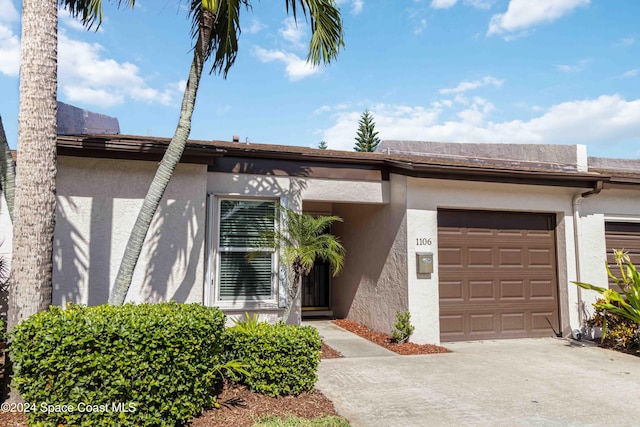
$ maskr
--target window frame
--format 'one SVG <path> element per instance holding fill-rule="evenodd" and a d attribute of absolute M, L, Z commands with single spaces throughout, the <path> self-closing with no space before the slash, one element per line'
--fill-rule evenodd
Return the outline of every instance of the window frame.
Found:
<path fill-rule="evenodd" d="M 209 230 L 207 234 L 209 238 L 207 260 L 207 280 L 208 286 L 205 287 L 205 300 L 211 305 L 222 308 L 235 309 L 278 309 L 279 293 L 279 255 L 277 249 L 267 247 L 249 248 L 221 248 L 220 243 L 221 238 L 220 233 L 222 222 L 220 216 L 222 211 L 221 206 L 223 201 L 239 201 L 270 202 L 274 204 L 274 213 L 276 217 L 274 227 L 280 227 L 280 219 L 276 212 L 277 207 L 280 203 L 280 199 L 267 197 L 246 197 L 231 195 L 221 195 L 209 193 L 208 197 L 209 217 L 208 222 Z M 241 296 L 233 299 L 220 299 L 220 287 L 221 257 L 222 253 L 246 253 L 254 251 L 271 253 L 271 285 L 269 297 L 254 296 L 250 297 Z"/>

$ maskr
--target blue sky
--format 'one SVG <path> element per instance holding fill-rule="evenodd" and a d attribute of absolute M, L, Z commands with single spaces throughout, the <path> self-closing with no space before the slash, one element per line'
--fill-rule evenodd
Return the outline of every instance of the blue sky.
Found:
<path fill-rule="evenodd" d="M 344 21 L 346 46 L 335 63 L 325 68 L 314 69 L 304 63 L 310 30 L 303 19 L 296 25 L 285 16 L 284 1 L 262 0 L 241 16 L 240 54 L 226 81 L 218 75 L 203 75 L 190 138 L 230 140 L 234 134 L 255 143 L 315 146 L 324 138 L 331 148 L 352 150 L 358 119 L 365 107 L 373 112 L 380 138 L 460 142 L 477 142 L 587 144 L 589 155 L 638 158 L 640 154 L 640 0 L 339 0 Z M 191 59 L 190 24 L 180 0 L 140 0 L 133 11 L 105 8 L 105 21 L 98 32 L 86 32 L 62 10 L 59 15 L 59 101 L 119 118 L 122 133 L 171 137 L 177 122 L 181 97 Z M 17 144 L 20 3 L 16 0 L 0 0 L 0 110 L 11 147 Z"/>

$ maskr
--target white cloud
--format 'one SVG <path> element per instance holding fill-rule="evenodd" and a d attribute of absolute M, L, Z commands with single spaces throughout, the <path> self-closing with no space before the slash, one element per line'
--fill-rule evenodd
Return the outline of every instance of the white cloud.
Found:
<path fill-rule="evenodd" d="M 302 59 L 295 54 L 278 50 L 268 50 L 260 47 L 254 48 L 254 53 L 261 62 L 266 63 L 276 61 L 283 62 L 286 66 L 285 71 L 290 81 L 298 80 L 321 72 L 321 68 L 313 66 L 304 59 Z"/>
<path fill-rule="evenodd" d="M 457 0 L 432 0 L 431 3 L 431 7 L 435 9 L 445 9 L 453 7 L 457 2 Z"/>
<path fill-rule="evenodd" d="M 618 41 L 613 45 L 616 47 L 628 47 L 633 45 L 636 41 L 636 37 L 632 36 L 633 37 L 629 37 L 623 38 Z"/>
<path fill-rule="evenodd" d="M 639 75 L 640 75 L 640 68 L 637 68 L 627 71 L 620 76 L 623 78 L 628 78 L 635 77 Z"/>
<path fill-rule="evenodd" d="M 465 4 L 478 9 L 490 9 L 495 2 L 495 0 L 465 0 L 464 2 Z M 431 0 L 430 7 L 434 9 L 448 9 L 456 5 L 458 0 Z"/>
<path fill-rule="evenodd" d="M 604 95 L 594 99 L 564 102 L 543 110 L 539 116 L 527 121 L 518 120 L 495 122 L 487 120 L 494 107 L 490 102 L 481 98 L 473 98 L 469 106 L 465 106 L 450 120 L 440 119 L 447 107 L 442 102 L 436 102 L 427 107 L 415 107 L 399 105 L 376 105 L 371 108 L 375 118 L 376 127 L 382 139 L 398 139 L 455 142 L 495 143 L 610 144 L 636 141 L 640 132 L 640 99 L 627 101 L 619 95 Z M 328 141 L 331 148 L 351 150 L 354 143 L 353 139 L 361 112 L 352 107 L 351 111 L 338 112 L 333 116 L 334 125 L 324 131 L 322 138 Z"/>
<path fill-rule="evenodd" d="M 590 0 L 510 0 L 506 13 L 493 15 L 489 23 L 488 35 L 497 34 L 504 34 L 524 32 L 532 27 L 540 24 L 552 22 L 569 13 L 578 7 L 590 4 Z"/>
<path fill-rule="evenodd" d="M 465 0 L 465 3 L 468 4 L 473 7 L 479 9 L 484 9 L 486 10 L 491 8 L 495 1 L 496 0 Z"/>
<path fill-rule="evenodd" d="M 573 73 L 578 72 L 583 70 L 586 64 L 587 65 L 590 61 L 591 60 L 584 59 L 577 62 L 579 63 L 573 64 L 557 64 L 553 66 L 559 71 L 566 73 Z"/>
<path fill-rule="evenodd" d="M 64 8 L 60 7 L 58 10 L 58 14 L 59 24 L 64 25 L 69 28 L 76 30 L 83 31 L 86 29 L 81 22 L 77 19 L 71 16 L 71 14 Z M 98 30 L 102 32 L 102 29 Z"/>
<path fill-rule="evenodd" d="M 352 12 L 353 14 L 357 14 L 361 13 L 364 7 L 364 0 L 353 0 L 353 5 Z"/>
<path fill-rule="evenodd" d="M 179 82 L 169 85 L 163 90 L 150 87 L 137 66 L 128 62 L 119 62 L 113 59 L 104 58 L 100 55 L 104 49 L 101 45 L 96 43 L 92 44 L 72 39 L 62 32 L 59 34 L 58 73 L 60 89 L 69 101 L 107 107 L 123 103 L 127 98 L 148 103 L 159 103 L 165 105 L 172 105 L 180 95 L 180 88 L 185 86 L 185 82 Z"/>
<path fill-rule="evenodd" d="M 12 0 L 0 0 L 0 24 L 11 24 L 19 20 L 19 14 L 13 4 Z"/>
<path fill-rule="evenodd" d="M 427 20 L 423 18 L 424 19 L 421 19 L 418 25 L 414 30 L 414 34 L 417 35 L 419 35 L 423 33 L 427 26 Z"/>
<path fill-rule="evenodd" d="M 249 34 L 255 34 L 266 28 L 267 27 L 258 20 L 259 19 L 253 18 L 251 24 L 245 31 Z"/>
<path fill-rule="evenodd" d="M 0 0 L 0 73 L 9 76 L 18 76 L 20 63 L 20 45 L 19 38 L 12 28 L 13 24 L 19 21 L 19 14 L 15 8 L 11 0 Z"/>
<path fill-rule="evenodd" d="M 303 40 L 306 35 L 306 31 L 303 27 L 298 25 L 293 17 L 287 17 L 283 22 L 283 27 L 278 30 L 279 34 L 288 42 L 296 48 L 300 48 L 304 46 Z"/>
<path fill-rule="evenodd" d="M 498 87 L 502 85 L 503 81 L 495 78 L 491 76 L 485 76 L 482 80 L 468 81 L 464 81 L 460 83 L 454 88 L 445 88 L 438 91 L 442 94 L 452 94 L 463 93 L 470 90 L 476 89 L 483 86 L 492 85 Z"/>
<path fill-rule="evenodd" d="M 351 9 L 351 13 L 355 15 L 361 13 L 364 7 L 364 0 L 337 0 L 337 2 L 338 6 L 342 6 L 342 5 L 347 3 L 351 3 L 352 7 Z"/>

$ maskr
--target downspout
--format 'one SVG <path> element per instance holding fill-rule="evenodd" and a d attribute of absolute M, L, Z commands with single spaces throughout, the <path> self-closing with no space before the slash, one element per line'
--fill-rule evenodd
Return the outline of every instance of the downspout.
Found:
<path fill-rule="evenodd" d="M 588 197 L 599 194 L 602 190 L 603 186 L 603 180 L 597 180 L 595 187 L 591 190 L 583 193 L 579 193 L 574 196 L 572 203 L 574 234 L 574 245 L 576 269 L 576 281 L 581 282 L 580 245 L 579 239 L 580 233 L 578 211 L 578 206 L 581 204 L 582 200 Z M 584 334 L 584 320 L 582 306 L 582 295 L 581 288 L 577 286 L 579 325 L 580 329 Z"/>

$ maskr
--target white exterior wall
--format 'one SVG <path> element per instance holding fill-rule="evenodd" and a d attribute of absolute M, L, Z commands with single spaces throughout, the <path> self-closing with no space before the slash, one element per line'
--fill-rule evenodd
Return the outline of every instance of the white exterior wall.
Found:
<path fill-rule="evenodd" d="M 158 162 L 69 157 L 59 156 L 58 161 L 57 188 L 58 202 L 54 242 L 53 301 L 54 305 L 63 305 L 69 301 L 91 305 L 101 304 L 107 301 L 131 230 L 157 167 Z M 179 164 L 174 174 L 152 223 L 136 268 L 127 301 L 138 302 L 156 302 L 173 300 L 189 303 L 203 301 L 206 176 L 206 165 Z"/>
<path fill-rule="evenodd" d="M 616 190 L 610 189 L 583 199 L 578 207 L 579 221 L 580 267 L 580 277 L 581 281 L 604 287 L 608 287 L 608 279 L 605 267 L 606 257 L 605 222 L 640 222 L 640 192 L 631 190 Z M 592 305 L 599 295 L 593 291 L 582 290 L 582 297 L 587 313 L 592 314 L 593 309 Z"/>
<path fill-rule="evenodd" d="M 478 182 L 407 178 L 407 241 L 409 309 L 416 328 L 412 340 L 419 343 L 439 343 L 438 243 L 437 208 L 444 208 L 556 213 L 557 223 L 556 229 L 560 314 L 563 331 L 567 333 L 572 325 L 578 325 L 577 286 L 569 283 L 576 278 L 573 235 L 572 208 L 572 198 L 576 190 L 566 188 Z M 415 252 L 432 252 L 434 256 L 434 274 L 418 277 L 416 273 Z M 431 245 L 418 245 L 417 239 L 430 240 Z"/>
<path fill-rule="evenodd" d="M 278 201 L 284 206 L 301 212 L 303 200 L 373 204 L 379 204 L 389 198 L 389 182 L 371 181 L 360 181 L 340 179 L 294 178 L 281 176 L 221 173 L 211 172 L 207 174 L 207 193 L 217 197 L 243 197 L 261 199 L 273 199 Z M 279 301 L 275 303 L 247 302 L 240 301 L 223 305 L 222 308 L 233 318 L 244 316 L 245 312 L 258 314 L 265 320 L 273 320 L 281 316 L 285 302 L 286 270 L 284 264 L 278 267 L 279 272 L 278 289 Z M 217 228 L 215 212 L 210 212 L 208 251 L 210 255 L 206 262 L 207 268 L 205 286 L 205 304 L 214 305 L 215 267 L 215 235 Z M 301 318 L 301 301 L 299 297 L 294 305 L 288 323 L 298 323 Z"/>

